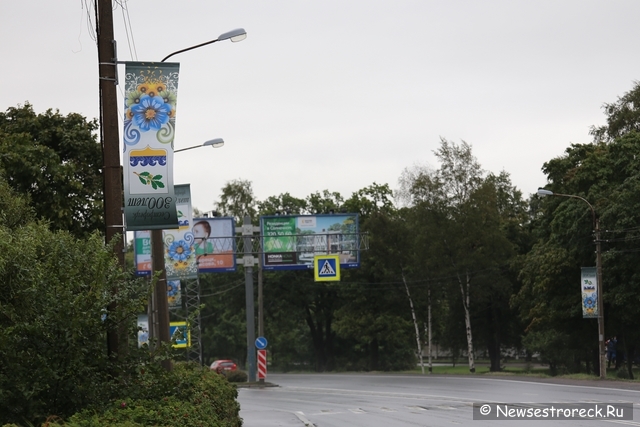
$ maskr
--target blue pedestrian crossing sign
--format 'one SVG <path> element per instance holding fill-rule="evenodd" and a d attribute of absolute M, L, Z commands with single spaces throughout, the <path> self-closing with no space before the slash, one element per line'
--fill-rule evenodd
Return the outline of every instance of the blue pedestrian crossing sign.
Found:
<path fill-rule="evenodd" d="M 314 258 L 314 271 L 315 281 L 340 281 L 340 258 L 338 254 L 334 255 L 316 255 Z"/>
<path fill-rule="evenodd" d="M 190 335 L 190 331 L 187 326 L 187 322 L 183 321 L 181 322 L 170 322 L 170 330 L 169 332 L 172 343 L 175 339 L 175 343 L 171 347 L 178 348 L 185 348 L 191 346 Z"/>

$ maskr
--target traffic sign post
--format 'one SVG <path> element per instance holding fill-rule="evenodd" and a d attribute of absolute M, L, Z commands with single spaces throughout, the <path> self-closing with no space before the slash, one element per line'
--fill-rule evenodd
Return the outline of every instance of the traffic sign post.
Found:
<path fill-rule="evenodd" d="M 258 380 L 263 381 L 266 379 L 267 371 L 267 350 L 263 349 L 259 349 L 257 352 L 257 374 Z"/>

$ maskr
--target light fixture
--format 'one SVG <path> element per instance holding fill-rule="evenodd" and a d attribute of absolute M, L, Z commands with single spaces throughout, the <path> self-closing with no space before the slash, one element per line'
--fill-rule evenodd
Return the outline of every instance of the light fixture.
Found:
<path fill-rule="evenodd" d="M 210 146 L 214 148 L 218 148 L 223 146 L 225 141 L 221 138 L 214 138 L 216 139 L 209 140 L 205 142 L 202 144 L 185 148 L 176 150 L 174 150 L 174 154 L 175 153 L 192 149 L 206 146 Z"/>
<path fill-rule="evenodd" d="M 219 36 L 217 40 L 220 41 L 224 40 L 229 39 L 233 42 L 238 42 L 244 40 L 247 36 L 247 35 L 246 31 L 242 28 L 238 28 L 222 34 Z"/>

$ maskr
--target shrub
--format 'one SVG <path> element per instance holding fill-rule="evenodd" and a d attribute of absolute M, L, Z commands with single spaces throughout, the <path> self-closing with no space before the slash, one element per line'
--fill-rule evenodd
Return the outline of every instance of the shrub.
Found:
<path fill-rule="evenodd" d="M 226 377 L 228 381 L 232 383 L 247 382 L 248 378 L 248 374 L 243 371 L 236 370 L 238 371 L 231 371 L 226 374 Z"/>
<path fill-rule="evenodd" d="M 157 381 L 153 379 L 156 375 L 148 375 L 150 378 L 140 378 L 135 381 L 137 385 L 132 385 L 124 393 L 139 396 L 145 395 L 139 388 L 151 387 L 146 397 L 124 398 L 114 400 L 104 407 L 100 408 L 86 409 L 72 416 L 66 423 L 58 424 L 67 427 L 144 427 L 161 425 L 167 427 L 197 427 L 201 426 L 222 427 L 242 427 L 242 421 L 239 415 L 239 405 L 236 399 L 238 390 L 221 376 L 193 364 L 176 364 L 173 372 L 167 372 L 164 377 Z M 173 384 L 167 387 L 167 380 L 172 380 Z M 146 372 L 142 377 L 148 376 Z"/>

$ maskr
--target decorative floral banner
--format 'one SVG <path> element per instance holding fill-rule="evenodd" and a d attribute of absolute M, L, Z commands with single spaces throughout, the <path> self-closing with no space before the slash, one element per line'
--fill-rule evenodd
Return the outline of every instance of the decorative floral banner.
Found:
<path fill-rule="evenodd" d="M 145 345 L 149 345 L 149 320 L 147 314 L 139 314 L 137 319 L 138 333 L 138 346 L 139 348 Z"/>
<path fill-rule="evenodd" d="M 583 318 L 598 318 L 598 310 L 597 275 L 597 271 L 596 267 L 581 267 L 581 284 L 582 304 Z"/>
<path fill-rule="evenodd" d="M 128 231 L 178 228 L 178 222 L 173 184 L 173 150 L 172 143 L 174 138 L 179 67 L 179 63 L 155 63 L 127 62 L 125 75 L 124 138 L 123 157 L 125 218 Z"/>
<path fill-rule="evenodd" d="M 167 280 L 167 286 L 168 308 L 173 309 L 179 308 L 182 306 L 181 289 L 181 280 Z"/>
<path fill-rule="evenodd" d="M 192 219 L 192 209 L 190 195 L 190 184 L 175 185 L 176 204 L 179 228 L 175 230 L 163 230 L 163 240 L 165 249 L 164 258 L 167 280 L 192 279 L 197 278 L 198 268 L 194 245 L 194 237 L 191 231 Z"/>

